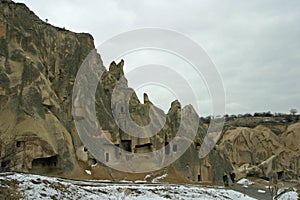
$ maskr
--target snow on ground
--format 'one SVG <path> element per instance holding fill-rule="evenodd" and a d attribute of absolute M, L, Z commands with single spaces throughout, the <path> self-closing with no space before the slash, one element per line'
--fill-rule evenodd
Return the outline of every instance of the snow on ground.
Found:
<path fill-rule="evenodd" d="M 149 174 L 147 175 L 146 175 L 144 179 L 152 178 L 151 177 L 151 175 Z"/>
<path fill-rule="evenodd" d="M 296 191 L 289 191 L 291 192 L 287 192 L 280 196 L 277 200 L 297 200 L 298 199 L 298 195 Z"/>
<path fill-rule="evenodd" d="M 298 198 L 298 194 L 296 189 L 295 188 L 291 188 L 294 191 L 290 191 L 283 193 L 285 194 L 280 195 L 278 199 L 276 200 L 297 200 Z M 277 193 L 278 194 L 279 194 L 289 189 L 289 188 L 280 188 Z"/>
<path fill-rule="evenodd" d="M 134 183 L 147 183 L 147 181 L 145 180 L 138 180 L 134 181 Z"/>
<path fill-rule="evenodd" d="M 248 186 L 253 184 L 255 183 L 250 181 L 250 180 L 243 178 L 244 179 L 240 179 L 237 183 L 237 184 L 244 185 Z"/>
<path fill-rule="evenodd" d="M 0 187 L 12 187 L 8 184 L 6 186 L 2 184 L 3 181 L 17 183 L 17 190 L 23 199 L 100 199 L 106 199 L 111 200 L 115 199 L 150 200 L 185 199 L 189 200 L 196 199 L 211 200 L 216 199 L 225 200 L 253 200 L 250 197 L 238 192 L 220 187 L 202 187 L 195 185 L 165 184 L 153 184 L 115 183 L 107 183 L 99 181 L 77 181 L 43 176 L 26 174 L 13 173 L 9 174 L 0 174 Z"/>
<path fill-rule="evenodd" d="M 93 173 L 89 170 L 85 170 L 86 174 L 91 175 Z"/>
<path fill-rule="evenodd" d="M 152 183 L 159 183 L 159 179 L 160 180 L 165 178 L 169 175 L 166 173 L 161 176 L 157 177 L 152 180 Z"/>
<path fill-rule="evenodd" d="M 266 193 L 266 191 L 264 190 L 260 190 L 259 188 L 258 192 L 261 193 Z"/>

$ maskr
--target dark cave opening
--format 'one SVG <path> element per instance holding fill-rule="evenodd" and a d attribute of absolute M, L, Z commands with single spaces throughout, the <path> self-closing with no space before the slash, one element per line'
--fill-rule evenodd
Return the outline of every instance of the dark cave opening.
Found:
<path fill-rule="evenodd" d="M 56 169 L 58 166 L 58 160 L 57 156 L 51 156 L 53 157 L 42 158 L 34 159 L 32 162 L 32 169 L 42 169 L 46 170 L 49 169 L 47 170 Z"/>

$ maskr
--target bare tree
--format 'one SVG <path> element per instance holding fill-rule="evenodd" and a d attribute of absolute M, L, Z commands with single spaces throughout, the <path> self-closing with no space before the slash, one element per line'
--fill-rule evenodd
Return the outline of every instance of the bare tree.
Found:
<path fill-rule="evenodd" d="M 291 110 L 290 108 L 290 112 L 293 116 L 294 115 L 297 113 L 297 109 L 293 108 Z"/>

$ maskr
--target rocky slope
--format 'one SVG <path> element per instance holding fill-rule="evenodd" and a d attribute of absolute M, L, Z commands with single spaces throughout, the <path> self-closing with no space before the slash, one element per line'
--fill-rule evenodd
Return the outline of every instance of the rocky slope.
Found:
<path fill-rule="evenodd" d="M 96 93 L 95 101 L 97 117 L 106 135 L 110 140 L 112 145 L 127 151 L 130 159 L 134 159 L 134 153 L 146 153 L 165 148 L 164 153 L 166 159 L 175 157 L 178 146 L 170 145 L 172 140 L 180 128 L 181 116 L 189 116 L 193 119 L 183 125 L 184 131 L 189 132 L 192 123 L 197 123 L 198 129 L 196 136 L 190 140 L 191 145 L 179 159 L 164 169 L 147 174 L 143 173 L 135 174 L 127 173 L 114 170 L 99 162 L 92 155 L 89 149 L 83 145 L 74 124 L 83 119 L 82 105 L 74 103 L 74 110 L 72 110 L 72 93 L 76 75 L 85 58 L 94 48 L 93 39 L 89 34 L 81 33 L 74 33 L 61 28 L 55 27 L 41 20 L 23 4 L 16 3 L 9 1 L 1 1 L 0 6 L 0 155 L 1 171 L 14 171 L 35 173 L 81 179 L 88 178 L 119 180 L 140 180 L 149 174 L 149 179 L 153 179 L 157 176 L 168 174 L 164 181 L 173 182 L 196 182 L 214 184 L 223 184 L 223 176 L 229 176 L 233 171 L 237 177 L 254 176 L 267 179 L 278 178 L 299 178 L 299 142 L 300 126 L 298 122 L 282 129 L 279 134 L 271 127 L 259 123 L 252 127 L 241 127 L 237 124 L 226 128 L 222 137 L 217 146 L 203 159 L 199 159 L 198 154 L 206 132 L 206 125 L 202 123 L 197 114 L 191 106 L 182 107 L 179 101 L 172 102 L 170 109 L 166 114 L 153 105 L 146 93 L 142 104 L 132 89 L 128 88 L 123 69 L 124 61 L 118 63 L 112 62 L 108 69 L 103 66 L 100 56 L 97 54 L 97 63 L 103 72 Z M 150 121 L 150 110 L 154 107 L 156 117 L 161 116 L 166 118 L 163 128 L 154 136 L 141 139 L 133 136 L 121 130 L 114 119 L 114 114 L 124 115 L 121 103 L 129 97 L 129 109 L 131 118 L 140 126 L 146 126 Z M 130 91 L 130 98 L 126 93 L 120 92 L 117 96 L 118 104 L 113 105 L 121 112 L 113 113 L 111 109 L 111 99 L 114 88 L 121 82 L 122 91 Z M 109 146 L 104 152 L 108 159 L 113 161 L 118 155 Z M 148 162 L 146 158 L 142 163 L 135 163 L 142 168 L 149 167 Z M 164 164 L 159 162 L 154 164 L 158 166 Z M 71 112 L 75 113 L 74 119 Z"/>
<path fill-rule="evenodd" d="M 279 180 L 294 180 L 299 179 L 300 171 L 300 155 L 299 146 L 300 142 L 299 138 L 300 132 L 300 122 L 282 123 L 277 123 L 276 118 L 270 119 L 268 118 L 268 123 L 261 123 L 253 128 L 249 127 L 241 127 L 231 126 L 226 128 L 221 139 L 216 147 L 223 151 L 229 159 L 233 166 L 237 177 L 244 177 L 246 176 L 257 177 L 272 181 L 276 183 Z M 281 133 L 277 133 L 280 128 Z M 273 120 L 273 122 L 269 121 L 269 120 Z"/>
<path fill-rule="evenodd" d="M 146 174 L 130 174 L 112 170 L 97 161 L 84 146 L 79 137 L 73 122 L 80 119 L 80 107 L 75 107 L 75 119 L 72 116 L 72 90 L 77 72 L 84 59 L 94 47 L 93 39 L 90 35 L 82 33 L 74 33 L 61 28 L 55 27 L 41 20 L 23 4 L 16 3 L 9 1 L 0 1 L 0 40 L 1 44 L 0 55 L 0 127 L 1 171 L 18 171 L 45 174 L 49 174 L 77 178 L 107 178 L 116 180 L 125 179 L 136 179 Z M 97 87 L 96 98 L 96 105 L 97 117 L 108 136 L 111 140 L 112 144 L 132 153 L 137 152 L 151 152 L 168 145 L 175 135 L 179 128 L 181 115 L 198 117 L 194 110 L 191 106 L 181 107 L 180 102 L 174 100 L 167 115 L 153 105 L 145 93 L 143 104 L 139 101 L 135 93 L 127 85 L 127 81 L 123 76 L 124 60 L 119 63 L 112 62 L 107 71 L 99 56 L 99 65 L 104 71 L 101 80 L 101 86 Z M 199 181 L 221 183 L 224 170 L 231 171 L 231 165 L 221 151 L 215 150 L 204 159 L 198 159 L 198 149 L 202 142 L 205 135 L 205 130 L 199 121 L 198 132 L 191 145 L 181 158 L 168 167 L 160 171 L 153 172 L 153 178 L 166 172 L 171 174 L 168 179 L 173 182 L 182 182 Z M 114 119 L 111 109 L 111 100 L 112 91 L 122 77 L 125 81 L 123 87 L 124 91 L 131 90 L 133 94 L 130 98 L 130 114 L 133 120 L 139 125 L 144 126 L 148 124 L 150 107 L 154 107 L 156 111 L 156 116 L 160 115 L 167 119 L 161 130 L 157 135 L 142 139 L 130 135 L 119 129 Z M 164 154 L 166 158 L 176 156 L 177 146 L 169 146 Z M 183 125 L 185 131 L 189 132 L 189 122 Z M 84 173 L 87 169 L 92 171 L 91 176 Z M 111 160 L 115 153 L 108 150 Z M 122 100 L 125 96 L 121 93 L 118 98 Z M 142 167 L 148 167 L 146 159 Z M 222 170 L 218 167 L 222 165 Z M 158 166 L 163 163 L 157 163 Z"/>
<path fill-rule="evenodd" d="M 72 171 L 76 165 L 76 159 L 74 151 L 74 145 L 75 141 L 72 136 L 71 107 L 71 98 L 72 80 L 74 80 L 80 62 L 84 59 L 87 54 L 93 47 L 93 38 L 87 34 L 77 34 L 58 28 L 49 25 L 41 20 L 23 4 L 16 4 L 12 2 L 1 1 L 0 8 L 0 39 L 1 43 L 0 56 L 0 72 L 1 82 L 0 86 L 1 98 L 0 126 L 1 148 L 1 165 L 2 169 L 6 169 L 22 171 L 34 170 L 35 166 L 38 166 L 46 162 L 50 162 L 49 167 L 45 172 L 49 172 L 58 167 L 58 172 L 67 171 Z"/>

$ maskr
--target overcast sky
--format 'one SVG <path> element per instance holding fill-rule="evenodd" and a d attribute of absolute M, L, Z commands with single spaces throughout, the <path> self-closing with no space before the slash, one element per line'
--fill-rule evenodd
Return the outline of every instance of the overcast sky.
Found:
<path fill-rule="evenodd" d="M 48 19 L 51 24 L 77 32 L 87 32 L 92 34 L 95 39 L 95 46 L 117 34 L 134 29 L 146 27 L 157 27 L 175 30 L 189 37 L 203 47 L 216 66 L 223 80 L 226 93 L 226 112 L 230 114 L 235 113 L 250 113 L 266 111 L 288 113 L 291 107 L 300 110 L 300 14 L 300 0 L 294 0 L 285 1 L 279 0 L 226 1 L 206 0 L 94 0 L 15 0 L 19 2 L 23 2 L 43 20 Z M 163 98 L 154 92 L 161 92 L 158 88 L 151 92 L 151 87 L 143 89 L 149 93 L 150 99 L 164 107 L 170 103 L 168 98 Z M 204 91 L 199 115 L 209 115 L 209 99 Z"/>

